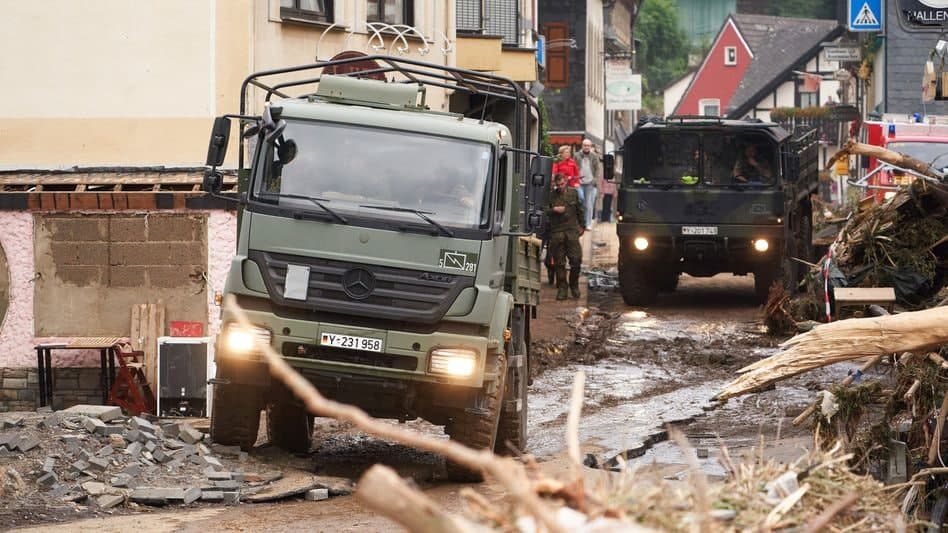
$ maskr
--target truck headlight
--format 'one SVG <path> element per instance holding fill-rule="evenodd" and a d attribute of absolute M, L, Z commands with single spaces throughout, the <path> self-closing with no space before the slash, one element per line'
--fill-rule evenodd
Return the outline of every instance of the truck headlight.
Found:
<path fill-rule="evenodd" d="M 639 251 L 643 251 L 647 249 L 649 245 L 648 239 L 644 237 L 636 237 L 633 242 L 633 246 Z"/>
<path fill-rule="evenodd" d="M 244 328 L 235 323 L 230 323 L 225 326 L 223 333 L 223 346 L 230 352 L 241 355 L 247 355 L 263 352 L 258 343 L 269 345 L 271 341 L 271 331 L 261 327 Z"/>
<path fill-rule="evenodd" d="M 769 242 L 765 239 L 755 239 L 753 243 L 755 250 L 759 252 L 766 252 L 769 248 Z"/>
<path fill-rule="evenodd" d="M 436 348 L 430 353 L 428 373 L 448 375 L 454 377 L 469 377 L 473 375 L 476 366 L 477 358 L 477 352 L 468 349 L 458 348 Z"/>

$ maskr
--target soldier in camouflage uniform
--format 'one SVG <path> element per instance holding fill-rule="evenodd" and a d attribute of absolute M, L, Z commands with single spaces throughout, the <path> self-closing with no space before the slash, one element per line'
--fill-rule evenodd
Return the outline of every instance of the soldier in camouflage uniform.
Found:
<path fill-rule="evenodd" d="M 585 211 L 575 188 L 567 186 L 565 174 L 556 173 L 553 180 L 554 188 L 550 195 L 550 199 L 546 214 L 550 222 L 550 236 L 549 247 L 554 259 L 558 300 L 566 299 L 569 291 L 575 299 L 580 297 L 579 282 L 582 254 L 579 238 L 584 233 Z M 569 280 L 567 284 L 566 263 L 567 258 L 570 265 Z"/>

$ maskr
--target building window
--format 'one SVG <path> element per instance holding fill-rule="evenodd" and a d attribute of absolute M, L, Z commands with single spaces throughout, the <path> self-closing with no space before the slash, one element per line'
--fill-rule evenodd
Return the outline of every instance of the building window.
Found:
<path fill-rule="evenodd" d="M 569 26 L 565 23 L 548 23 L 543 27 L 547 45 L 546 54 L 545 85 L 550 88 L 567 88 L 569 81 L 569 55 L 570 49 Z"/>
<path fill-rule="evenodd" d="M 520 21 L 519 0 L 457 0 L 455 9 L 456 13 L 456 29 L 458 34 L 474 34 L 501 37 L 503 46 L 519 46 Z"/>
<path fill-rule="evenodd" d="M 732 46 L 724 47 L 724 64 L 728 66 L 733 66 L 737 65 L 737 48 Z"/>
<path fill-rule="evenodd" d="M 333 22 L 333 0 L 280 0 L 280 14 L 282 19 L 295 19 L 316 22 Z"/>
<path fill-rule="evenodd" d="M 716 117 L 720 116 L 720 99 L 699 99 L 699 114 L 703 116 L 712 116 Z"/>
<path fill-rule="evenodd" d="M 367 9 L 367 22 L 380 22 L 392 25 L 406 25 L 411 26 L 413 23 L 412 8 L 413 0 L 368 0 Z"/>

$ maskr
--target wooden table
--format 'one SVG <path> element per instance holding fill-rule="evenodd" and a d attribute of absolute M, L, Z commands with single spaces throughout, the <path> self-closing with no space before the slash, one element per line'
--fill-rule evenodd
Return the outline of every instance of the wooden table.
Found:
<path fill-rule="evenodd" d="M 47 343 L 36 345 L 39 395 L 39 407 L 51 404 L 53 388 L 51 359 L 53 350 L 81 350 L 96 349 L 100 350 L 100 382 L 102 389 L 102 402 L 104 406 L 107 402 L 115 372 L 115 353 L 117 345 L 128 342 L 127 338 L 115 337 L 77 337 L 63 343 Z"/>

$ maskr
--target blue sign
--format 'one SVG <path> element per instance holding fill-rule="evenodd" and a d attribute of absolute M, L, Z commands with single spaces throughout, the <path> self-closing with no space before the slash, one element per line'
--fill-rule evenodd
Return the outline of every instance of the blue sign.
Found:
<path fill-rule="evenodd" d="M 546 52 L 546 36 L 539 36 L 537 41 L 536 54 L 537 63 L 544 68 L 546 67 L 546 62 L 545 58 Z"/>
<path fill-rule="evenodd" d="M 883 7 L 883 0 L 848 0 L 848 26 L 850 31 L 882 31 L 883 18 L 884 14 Z"/>

